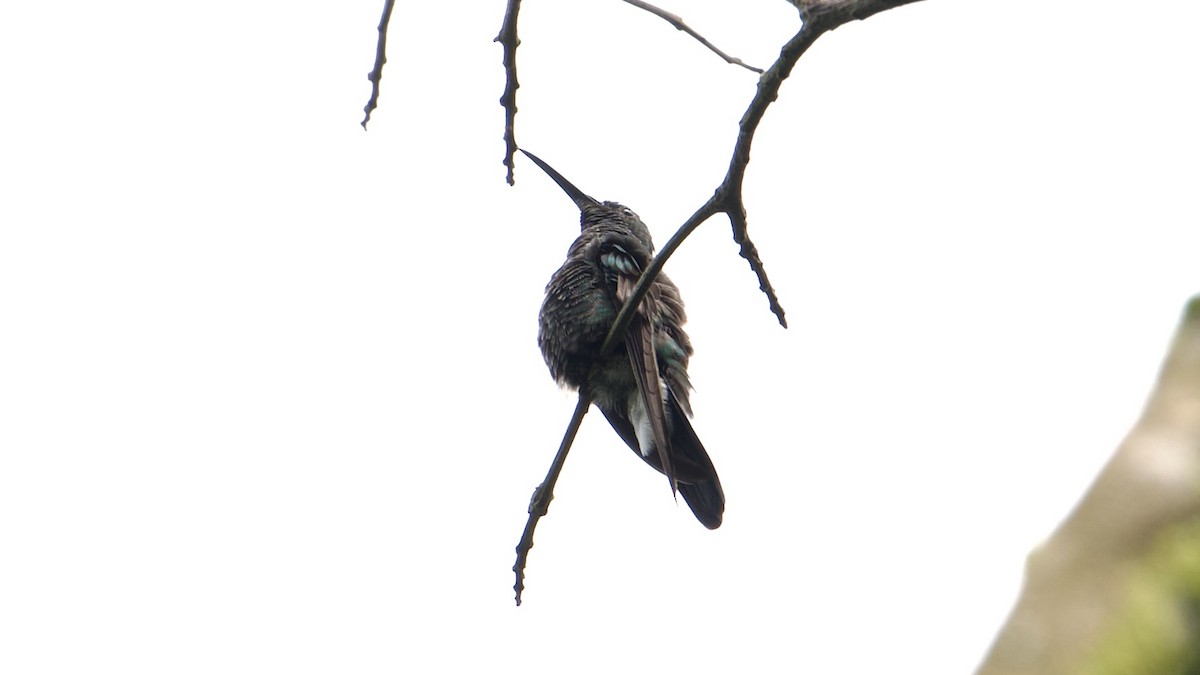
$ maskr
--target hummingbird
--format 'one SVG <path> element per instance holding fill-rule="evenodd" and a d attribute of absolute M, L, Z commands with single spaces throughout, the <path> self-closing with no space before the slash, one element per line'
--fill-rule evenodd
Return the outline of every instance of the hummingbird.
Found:
<path fill-rule="evenodd" d="M 692 414 L 689 399 L 691 386 L 686 369 L 694 348 L 682 327 L 687 318 L 678 288 L 663 273 L 658 274 L 617 346 L 610 355 L 601 355 L 601 347 L 615 318 L 654 256 L 654 246 L 648 229 L 636 213 L 615 201 L 598 201 L 585 194 L 540 158 L 521 150 L 572 199 L 581 212 L 581 233 L 570 247 L 566 260 L 550 279 L 539 315 L 538 343 L 551 375 L 558 383 L 589 397 L 620 437 L 645 462 L 665 475 L 703 525 L 714 530 L 722 523 L 724 495 L 716 470 L 689 420 Z"/>

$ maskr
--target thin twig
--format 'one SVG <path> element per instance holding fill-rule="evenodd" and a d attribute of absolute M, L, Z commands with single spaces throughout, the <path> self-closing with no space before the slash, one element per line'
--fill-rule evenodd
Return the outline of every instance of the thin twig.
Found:
<path fill-rule="evenodd" d="M 367 77 L 372 82 L 372 92 L 368 101 L 364 108 L 365 116 L 361 123 L 365 131 L 372 112 L 377 106 L 383 67 L 386 62 L 386 43 L 388 28 L 395 0 L 386 0 L 378 28 L 378 35 L 376 55 L 374 67 Z"/>
<path fill-rule="evenodd" d="M 787 326 L 785 313 L 765 272 L 765 268 L 747 231 L 747 219 L 742 190 L 745 173 L 750 160 L 750 149 L 754 136 L 767 109 L 778 97 L 779 90 L 800 57 L 822 34 L 836 26 L 819 21 L 806 20 L 795 36 L 786 43 L 775 63 L 760 77 L 756 93 L 739 123 L 739 131 L 725 179 L 715 192 L 714 198 L 720 202 L 720 208 L 730 219 L 734 240 L 739 246 L 739 254 L 747 260 L 759 281 L 760 288 L 768 298 L 769 306 L 783 328 Z"/>
<path fill-rule="evenodd" d="M 521 0 L 508 0 L 501 29 L 494 41 L 502 43 L 503 52 L 503 63 L 506 75 L 506 84 L 500 100 L 505 110 L 505 129 L 504 136 L 506 150 L 503 162 L 507 169 L 506 181 L 510 185 L 514 185 L 514 156 L 517 149 L 515 138 L 515 117 L 517 112 L 516 91 L 520 86 L 517 79 L 516 50 L 520 42 L 517 33 L 517 21 Z"/>
<path fill-rule="evenodd" d="M 574 412 L 559 448 L 544 481 L 535 488 L 528 509 L 529 516 L 521 538 L 516 548 L 517 557 L 513 568 L 516 578 L 514 586 L 516 606 L 520 606 L 524 583 L 524 572 L 529 552 L 533 545 L 533 536 L 538 520 L 548 512 L 548 508 L 553 496 L 553 490 L 580 425 L 591 403 L 590 397 L 581 392 Z"/>
<path fill-rule="evenodd" d="M 629 4 L 649 12 L 665 20 L 678 30 L 685 32 L 728 63 L 740 66 L 754 72 L 761 74 L 764 70 L 747 64 L 740 59 L 729 55 L 718 48 L 684 22 L 681 17 L 641 0 L 623 0 Z"/>

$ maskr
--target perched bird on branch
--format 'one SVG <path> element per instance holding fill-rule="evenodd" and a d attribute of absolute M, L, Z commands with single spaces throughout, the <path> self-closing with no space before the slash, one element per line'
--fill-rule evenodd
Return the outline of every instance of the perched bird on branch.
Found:
<path fill-rule="evenodd" d="M 585 194 L 537 156 L 521 150 L 565 191 L 581 211 L 581 234 L 570 247 L 566 261 L 551 277 L 540 312 L 538 342 L 552 376 L 561 384 L 580 391 L 598 407 L 623 441 L 651 466 L 665 474 L 702 524 L 713 530 L 721 525 L 725 497 L 713 465 L 690 423 L 689 381 L 686 369 L 693 348 L 682 326 L 686 319 L 678 288 L 663 274 L 658 275 L 640 304 L 619 345 L 607 356 L 600 350 L 617 314 L 634 289 L 642 273 L 652 260 L 654 247 L 647 227 L 631 209 L 612 201 L 600 202 Z"/>

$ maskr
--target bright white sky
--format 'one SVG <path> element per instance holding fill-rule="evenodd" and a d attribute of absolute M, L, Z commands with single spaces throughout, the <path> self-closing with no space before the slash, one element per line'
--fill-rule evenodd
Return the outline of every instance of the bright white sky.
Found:
<path fill-rule="evenodd" d="M 399 2 L 382 98 L 369 133 L 359 128 L 381 2 L 22 2 L 0 8 L 0 524 L 0 670 L 7 673 L 786 672 L 970 672 L 1017 594 L 1025 554 L 1060 521 L 1137 417 L 1185 299 L 1200 290 L 1196 4 L 1067 0 L 1037 5 L 927 0 L 827 34 L 801 61 L 758 134 L 745 190 L 752 232 L 792 324 L 779 328 L 721 219 L 704 226 L 667 265 L 689 305 L 696 428 L 714 457 L 729 501 L 723 528 L 707 532 L 594 413 L 588 417 L 532 551 L 524 607 L 513 607 L 511 564 L 531 490 L 542 478 L 574 404 L 548 377 L 534 339 L 542 288 L 578 231 L 575 207 L 526 161 L 513 188 L 502 182 L 500 2 Z M 518 139 L 595 197 L 630 204 L 662 242 L 718 185 L 756 76 L 722 62 L 662 21 L 615 0 L 523 3 Z M 663 1 L 720 47 L 765 67 L 799 24 L 786 2 Z"/>

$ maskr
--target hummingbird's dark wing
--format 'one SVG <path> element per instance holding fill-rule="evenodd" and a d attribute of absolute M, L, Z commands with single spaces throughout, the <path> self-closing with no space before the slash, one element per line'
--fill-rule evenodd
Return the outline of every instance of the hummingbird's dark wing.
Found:
<path fill-rule="evenodd" d="M 672 457 L 672 467 L 678 482 L 678 490 L 699 521 L 711 530 L 719 527 L 722 521 L 725 500 L 719 478 L 706 450 L 693 429 L 680 401 L 668 383 L 668 398 L 666 407 L 668 418 Z M 658 454 L 643 455 L 640 450 L 638 438 L 633 426 L 628 417 L 619 412 L 600 407 L 601 411 L 614 429 L 626 444 L 654 468 L 662 472 Z"/>
<path fill-rule="evenodd" d="M 644 454 L 645 433 L 640 438 L 632 416 L 622 411 L 599 408 L 623 441 L 649 464 L 669 477 L 700 522 L 711 530 L 722 524 L 725 499 L 719 478 L 709 456 L 689 421 L 691 413 L 689 398 L 691 386 L 686 369 L 693 350 L 689 338 L 682 328 L 687 319 L 678 288 L 661 273 L 644 300 L 638 314 L 626 335 L 625 343 L 640 391 L 644 402 L 661 401 L 662 407 L 646 405 L 648 409 L 660 410 L 667 440 L 665 445 L 655 436 L 656 453 Z M 601 256 L 610 268 L 627 272 L 614 277 L 614 300 L 623 303 L 640 275 L 640 268 L 630 261 L 621 261 L 615 250 Z M 647 329 L 652 346 L 653 362 L 641 351 L 635 354 L 632 345 L 647 346 Z M 657 390 L 646 391 L 652 379 L 659 385 Z M 640 369 L 635 361 L 639 356 L 644 367 Z M 664 447 L 667 460 L 664 468 Z"/>
<path fill-rule="evenodd" d="M 624 344 L 642 402 L 641 410 L 631 410 L 630 420 L 640 452 L 644 457 L 648 446 L 652 443 L 659 461 L 659 468 L 668 477 L 673 494 L 677 488 L 676 477 L 672 466 L 670 440 L 664 403 L 666 396 L 657 358 L 655 327 L 659 320 L 660 289 L 654 283 L 640 304 L 624 335 Z M 641 273 L 641 265 L 620 242 L 611 241 L 600 249 L 600 264 L 612 284 L 614 307 L 621 307 L 632 294 Z"/>
<path fill-rule="evenodd" d="M 678 287 L 664 274 L 659 274 L 656 284 L 659 290 L 659 306 L 661 314 L 661 328 L 657 340 L 663 366 L 662 373 L 668 392 L 667 410 L 672 452 L 672 462 L 680 482 L 679 490 L 695 515 L 707 527 L 714 530 L 722 523 L 725 500 L 719 478 L 710 458 L 690 423 L 692 412 L 689 399 L 691 384 L 687 372 L 687 365 L 693 350 L 689 337 L 682 328 L 687 318 Z"/>

